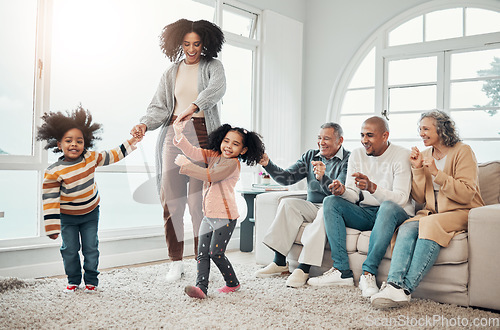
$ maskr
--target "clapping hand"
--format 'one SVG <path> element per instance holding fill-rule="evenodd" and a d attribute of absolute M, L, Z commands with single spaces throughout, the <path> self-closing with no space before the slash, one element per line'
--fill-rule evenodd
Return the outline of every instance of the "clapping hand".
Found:
<path fill-rule="evenodd" d="M 375 183 L 371 182 L 369 178 L 365 175 L 359 172 L 357 172 L 352 174 L 352 175 L 355 179 L 355 185 L 361 190 L 365 190 L 373 194 L 378 186 Z"/>
<path fill-rule="evenodd" d="M 421 168 L 423 165 L 423 159 L 421 154 L 418 148 L 414 146 L 414 147 L 411 148 L 410 158 L 411 166 L 414 168 Z"/>
<path fill-rule="evenodd" d="M 333 181 L 328 187 L 332 193 L 332 194 L 336 196 L 341 195 L 345 192 L 345 186 L 338 180 L 333 180 Z"/>
<path fill-rule="evenodd" d="M 422 163 L 424 167 L 428 168 L 429 172 L 434 176 L 436 176 L 438 172 L 438 170 L 437 168 L 433 157 L 424 157 Z"/>
<path fill-rule="evenodd" d="M 320 181 L 324 175 L 326 169 L 326 165 L 321 161 L 311 161 L 311 163 L 313 166 L 313 171 L 317 180 Z"/>

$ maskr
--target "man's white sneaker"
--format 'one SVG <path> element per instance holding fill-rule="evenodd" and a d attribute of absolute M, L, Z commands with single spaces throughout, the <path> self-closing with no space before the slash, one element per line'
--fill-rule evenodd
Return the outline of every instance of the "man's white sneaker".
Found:
<path fill-rule="evenodd" d="M 310 278 L 307 283 L 312 286 L 328 286 L 341 285 L 354 286 L 354 282 L 352 277 L 344 278 L 341 277 L 342 273 L 336 268 L 332 267 L 330 270 L 326 271 L 323 275 L 316 277 Z"/>
<path fill-rule="evenodd" d="M 274 262 L 271 263 L 265 267 L 255 272 L 255 277 L 264 278 L 266 278 L 274 276 L 285 275 L 289 273 L 289 268 L 288 261 L 286 265 L 287 266 L 279 266 Z"/>
<path fill-rule="evenodd" d="M 291 287 L 297 288 L 305 285 L 309 277 L 309 276 L 308 272 L 306 275 L 302 269 L 296 268 L 293 272 L 288 278 L 286 282 L 286 286 Z"/>
<path fill-rule="evenodd" d="M 180 280 L 184 272 L 183 262 L 184 261 L 180 260 L 178 261 L 173 261 L 171 264 L 169 271 L 166 276 L 166 280 L 169 282 Z"/>
<path fill-rule="evenodd" d="M 373 307 L 380 309 L 384 309 L 398 307 L 408 305 L 411 299 L 411 294 L 409 295 L 406 294 L 403 289 L 398 289 L 391 285 L 383 283 L 380 292 L 371 296 L 370 300 Z"/>
<path fill-rule="evenodd" d="M 376 277 L 372 274 L 368 273 L 367 275 L 362 275 L 360 276 L 359 287 L 362 291 L 362 296 L 365 297 L 370 297 L 375 294 L 379 292 L 379 289 L 376 283 Z"/>

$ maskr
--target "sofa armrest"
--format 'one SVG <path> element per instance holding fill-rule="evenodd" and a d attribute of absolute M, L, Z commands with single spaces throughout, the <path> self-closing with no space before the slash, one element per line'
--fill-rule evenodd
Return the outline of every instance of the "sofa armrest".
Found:
<path fill-rule="evenodd" d="M 468 231 L 469 259 L 469 305 L 500 310 L 500 288 L 497 284 L 500 271 L 500 204 L 495 204 L 482 207 L 471 209 L 469 213 Z"/>
<path fill-rule="evenodd" d="M 307 191 L 280 191 L 276 192 L 268 192 L 257 195 L 255 205 L 255 233 L 256 237 L 255 250 L 255 256 L 257 264 L 268 264 L 273 260 L 274 254 L 271 249 L 270 249 L 262 243 L 263 239 L 272 223 L 274 220 L 280 201 L 284 198 L 299 198 L 306 199 L 307 195 Z"/>

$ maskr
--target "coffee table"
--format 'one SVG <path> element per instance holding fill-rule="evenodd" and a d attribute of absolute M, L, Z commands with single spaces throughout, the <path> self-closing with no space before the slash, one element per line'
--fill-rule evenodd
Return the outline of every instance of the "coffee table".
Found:
<path fill-rule="evenodd" d="M 263 189 L 243 188 L 237 191 L 242 195 L 246 202 L 247 206 L 247 214 L 245 219 L 241 222 L 240 227 L 240 251 L 245 252 L 250 252 L 253 250 L 254 240 L 253 236 L 254 230 L 255 221 L 254 216 L 254 206 L 255 197 L 259 194 L 267 192 Z"/>

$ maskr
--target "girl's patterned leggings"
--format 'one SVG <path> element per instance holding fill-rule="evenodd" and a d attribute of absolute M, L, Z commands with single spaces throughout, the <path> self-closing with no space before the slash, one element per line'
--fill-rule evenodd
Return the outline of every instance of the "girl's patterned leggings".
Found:
<path fill-rule="evenodd" d="M 198 254 L 197 259 L 197 281 L 196 285 L 206 293 L 207 293 L 210 269 L 210 259 L 212 259 L 222 274 L 227 286 L 232 287 L 238 286 L 239 282 L 236 276 L 233 268 L 230 262 L 225 255 L 226 248 L 238 220 L 211 218 L 204 217 L 201 224 L 199 234 Z"/>

